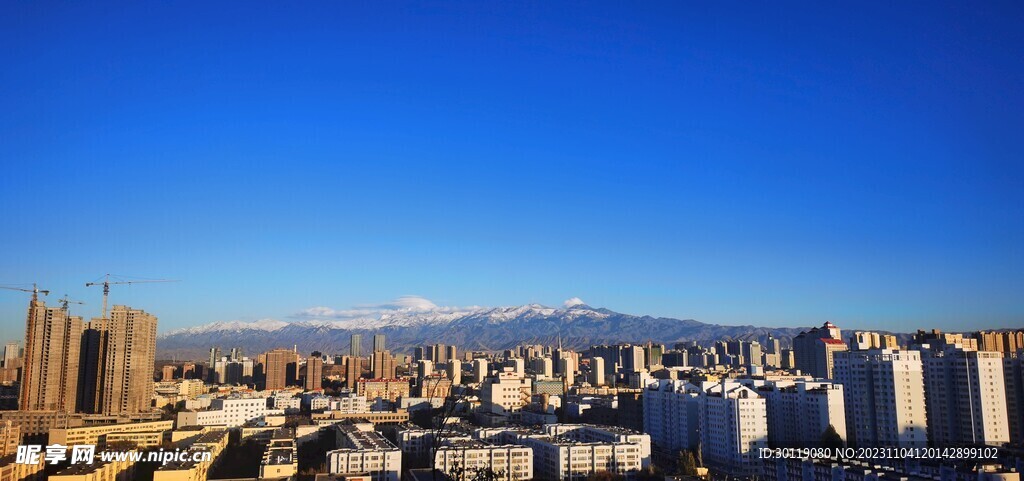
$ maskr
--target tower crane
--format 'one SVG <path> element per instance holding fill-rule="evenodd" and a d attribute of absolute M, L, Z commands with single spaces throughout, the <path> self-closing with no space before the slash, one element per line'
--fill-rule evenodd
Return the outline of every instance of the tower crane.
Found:
<path fill-rule="evenodd" d="M 66 293 L 63 298 L 57 300 L 61 302 L 64 310 L 66 313 L 68 310 L 69 304 L 73 303 L 74 304 L 84 305 L 84 302 L 72 300 L 68 298 Z"/>
<path fill-rule="evenodd" d="M 103 286 L 102 318 L 106 318 L 110 285 L 120 285 L 142 283 L 173 282 L 177 282 L 177 280 L 155 279 L 110 281 L 111 274 L 105 274 L 103 282 L 89 282 L 85 284 L 86 287 L 95 286 Z"/>
<path fill-rule="evenodd" d="M 37 285 L 33 282 L 33 288 L 31 289 L 18 288 L 16 287 L 0 286 L 0 288 L 4 289 L 20 291 L 25 292 L 29 292 L 33 294 L 32 301 L 38 301 L 38 294 L 41 293 L 44 295 L 48 295 L 50 291 L 38 289 Z"/>

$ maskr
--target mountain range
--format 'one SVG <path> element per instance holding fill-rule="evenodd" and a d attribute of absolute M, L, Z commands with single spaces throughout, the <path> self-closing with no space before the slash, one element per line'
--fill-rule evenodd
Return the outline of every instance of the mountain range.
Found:
<path fill-rule="evenodd" d="M 315 319 L 290 322 L 275 320 L 217 322 L 201 326 L 171 331 L 157 337 L 158 357 L 162 359 L 207 359 L 210 347 L 230 348 L 241 347 L 249 356 L 275 348 L 296 346 L 300 353 L 319 351 L 326 354 L 349 353 L 350 334 L 362 334 L 362 353 L 369 353 L 373 334 L 385 334 L 387 349 L 398 353 L 411 353 L 413 347 L 438 343 L 457 346 L 461 350 L 493 351 L 511 348 L 520 344 L 557 344 L 580 350 L 596 344 L 657 342 L 670 346 L 676 342 L 694 340 L 708 342 L 727 339 L 763 340 L 771 335 L 786 346 L 790 338 L 809 328 L 778 328 L 718 325 L 672 318 L 630 315 L 601 308 L 593 308 L 581 302 L 568 303 L 561 309 L 534 304 L 511 307 L 480 307 L 458 308 L 432 306 L 391 309 L 349 319 Z"/>

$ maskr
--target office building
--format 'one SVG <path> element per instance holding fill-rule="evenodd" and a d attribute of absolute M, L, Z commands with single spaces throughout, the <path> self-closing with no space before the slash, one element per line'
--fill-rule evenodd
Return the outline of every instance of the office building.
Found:
<path fill-rule="evenodd" d="M 375 334 L 373 337 L 373 352 L 383 351 L 386 349 L 385 344 L 385 334 Z"/>

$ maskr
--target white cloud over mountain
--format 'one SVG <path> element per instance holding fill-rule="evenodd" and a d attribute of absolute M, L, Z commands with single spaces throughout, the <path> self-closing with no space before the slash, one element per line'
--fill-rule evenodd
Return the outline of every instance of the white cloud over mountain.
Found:
<path fill-rule="evenodd" d="M 585 302 L 581 298 L 577 297 L 573 297 L 566 300 L 563 304 L 564 308 L 568 308 L 580 305 L 585 305 Z"/>

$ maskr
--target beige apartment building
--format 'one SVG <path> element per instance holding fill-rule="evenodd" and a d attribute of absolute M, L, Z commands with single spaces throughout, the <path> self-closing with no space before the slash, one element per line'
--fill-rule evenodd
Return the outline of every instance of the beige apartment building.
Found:
<path fill-rule="evenodd" d="M 151 314 L 122 305 L 115 305 L 104 323 L 105 351 L 101 380 L 101 410 L 103 414 L 135 413 L 150 410 L 151 396 L 153 389 L 153 379 L 152 372 L 155 361 L 157 318 Z"/>
<path fill-rule="evenodd" d="M 101 462 L 98 452 L 94 464 L 73 464 L 61 471 L 48 477 L 50 481 L 98 481 L 127 480 L 134 479 L 135 469 L 135 463 L 129 459 L 117 461 Z"/>
<path fill-rule="evenodd" d="M 168 420 L 164 421 L 138 422 L 123 424 L 114 424 L 54 429 L 50 431 L 49 440 L 51 444 L 55 443 L 67 446 L 87 444 L 94 444 L 99 445 L 108 441 L 108 436 L 114 434 L 121 434 L 116 439 L 127 439 L 126 433 L 152 433 L 157 432 L 162 433 L 174 429 L 174 421 Z"/>
<path fill-rule="evenodd" d="M 68 412 L 74 412 L 76 407 L 77 386 L 79 367 L 79 353 L 83 328 L 82 317 L 68 316 L 66 309 L 55 307 L 46 307 L 44 301 L 32 300 L 29 305 L 26 326 L 24 361 L 19 407 L 23 410 L 38 410 Z"/>

